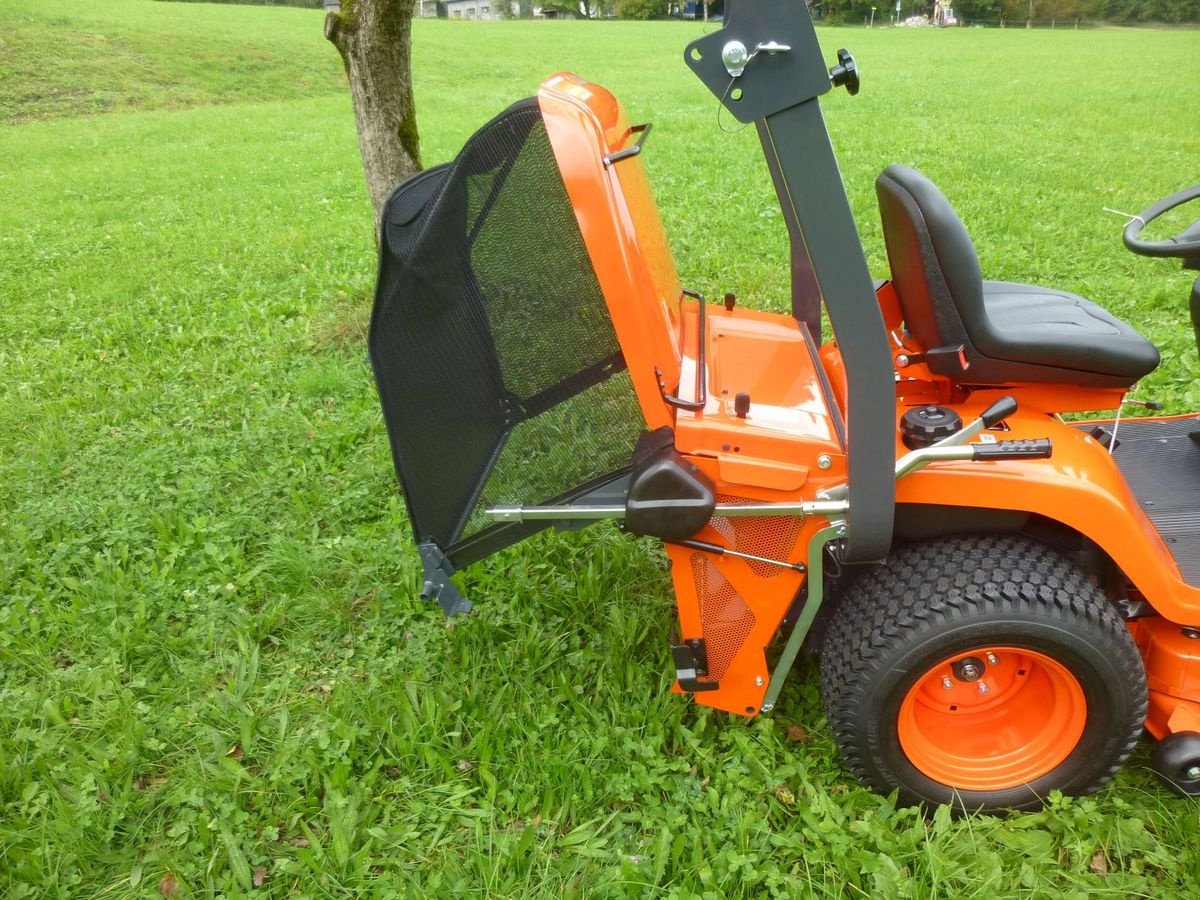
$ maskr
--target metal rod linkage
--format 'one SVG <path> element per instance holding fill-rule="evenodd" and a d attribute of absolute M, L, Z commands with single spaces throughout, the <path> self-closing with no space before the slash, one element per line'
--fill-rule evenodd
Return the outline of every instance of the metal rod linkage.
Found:
<path fill-rule="evenodd" d="M 775 503 L 759 502 L 736 504 L 716 504 L 712 515 L 723 517 L 786 516 L 845 516 L 849 511 L 845 485 L 840 485 L 823 492 L 820 499 L 813 501 Z M 624 505 L 600 505 L 520 506 L 501 506 L 487 509 L 486 513 L 499 521 L 514 522 L 545 520 L 591 520 L 624 518 L 627 512 Z M 973 445 L 950 445 L 943 443 L 914 450 L 897 459 L 895 466 L 895 478 L 899 479 L 937 461 L 971 460 L 975 451 Z"/>
<path fill-rule="evenodd" d="M 807 593 L 806 601 L 794 625 L 773 672 L 760 709 L 765 713 L 773 709 L 787 677 L 824 599 L 823 556 L 824 550 L 829 541 L 845 536 L 846 530 L 844 523 L 834 523 L 816 532 L 808 543 L 808 573 L 806 581 Z"/>
<path fill-rule="evenodd" d="M 793 563 L 738 551 L 708 542 L 691 539 L 683 540 L 667 540 L 663 543 L 695 550 L 716 555 L 729 556 L 745 560 L 792 570 L 801 573 L 807 572 L 806 566 L 802 563 Z"/>
<path fill-rule="evenodd" d="M 488 515 L 500 521 L 511 522 L 565 520 L 585 520 L 620 519 L 626 516 L 625 505 L 552 505 L 548 506 L 507 506 L 493 507 L 486 510 Z M 842 516 L 848 511 L 848 502 L 844 500 L 819 500 L 793 503 L 770 503 L 716 504 L 712 516 L 727 517 L 784 516 Z"/>

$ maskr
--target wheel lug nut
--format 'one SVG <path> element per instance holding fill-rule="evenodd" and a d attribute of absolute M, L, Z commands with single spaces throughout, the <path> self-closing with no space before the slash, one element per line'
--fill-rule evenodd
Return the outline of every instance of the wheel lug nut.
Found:
<path fill-rule="evenodd" d="M 987 694 L 989 689 L 987 683 L 983 681 L 979 681 L 977 685 L 979 694 Z"/>
<path fill-rule="evenodd" d="M 988 653 L 986 656 L 987 662 L 991 665 L 998 665 L 998 659 L 994 653 Z"/>
<path fill-rule="evenodd" d="M 953 688 L 953 683 L 952 679 L 948 677 L 944 677 L 942 680 L 942 684 L 943 688 L 949 690 Z"/>
<path fill-rule="evenodd" d="M 1200 766 L 1193 766 L 1188 768 L 1185 774 L 1188 780 L 1200 780 Z"/>

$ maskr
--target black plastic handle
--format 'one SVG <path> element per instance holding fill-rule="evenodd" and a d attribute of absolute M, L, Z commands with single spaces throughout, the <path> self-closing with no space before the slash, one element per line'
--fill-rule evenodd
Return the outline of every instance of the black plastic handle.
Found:
<path fill-rule="evenodd" d="M 972 443 L 973 460 L 986 460 L 1032 458 L 1050 458 L 1052 454 L 1052 444 L 1050 439 L 1046 438 L 1039 439 L 1009 440 L 992 443 Z"/>
<path fill-rule="evenodd" d="M 1012 396 L 1005 396 L 986 408 L 980 416 L 986 428 L 990 428 L 1016 413 L 1018 407 L 1017 402 Z"/>

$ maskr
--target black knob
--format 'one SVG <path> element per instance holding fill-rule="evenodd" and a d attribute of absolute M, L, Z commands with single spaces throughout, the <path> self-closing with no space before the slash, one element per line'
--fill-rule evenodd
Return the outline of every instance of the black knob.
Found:
<path fill-rule="evenodd" d="M 951 409 L 935 405 L 929 405 L 908 410 L 901 419 L 900 428 L 904 444 L 911 449 L 926 447 L 954 434 L 962 428 L 962 418 Z"/>
<path fill-rule="evenodd" d="M 726 292 L 724 295 L 724 304 L 726 311 L 731 311 L 735 308 L 736 302 L 736 295 L 732 292 Z"/>
<path fill-rule="evenodd" d="M 746 418 L 750 408 L 750 394 L 746 392 L 740 392 L 735 396 L 734 407 L 737 417 L 742 418 Z"/>
<path fill-rule="evenodd" d="M 830 69 L 829 73 L 832 84 L 836 87 L 844 85 L 850 95 L 856 95 L 860 88 L 860 81 L 855 59 L 847 49 L 843 48 L 837 51 L 839 63 Z"/>

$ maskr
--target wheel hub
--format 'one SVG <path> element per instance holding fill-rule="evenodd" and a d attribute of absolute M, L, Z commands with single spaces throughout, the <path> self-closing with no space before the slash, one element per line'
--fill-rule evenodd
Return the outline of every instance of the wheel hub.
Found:
<path fill-rule="evenodd" d="M 1017 647 L 981 647 L 946 658 L 917 678 L 902 702 L 898 720 L 899 741 L 908 759 L 921 773 L 934 780 L 960 790 L 994 791 L 1017 787 L 1047 775 L 1071 754 L 1084 730 L 1087 705 L 1078 681 L 1063 664 L 1040 652 Z"/>
<path fill-rule="evenodd" d="M 984 663 L 979 659 L 973 656 L 956 661 L 950 665 L 956 679 L 963 682 L 977 682 L 982 676 L 985 669 Z"/>

